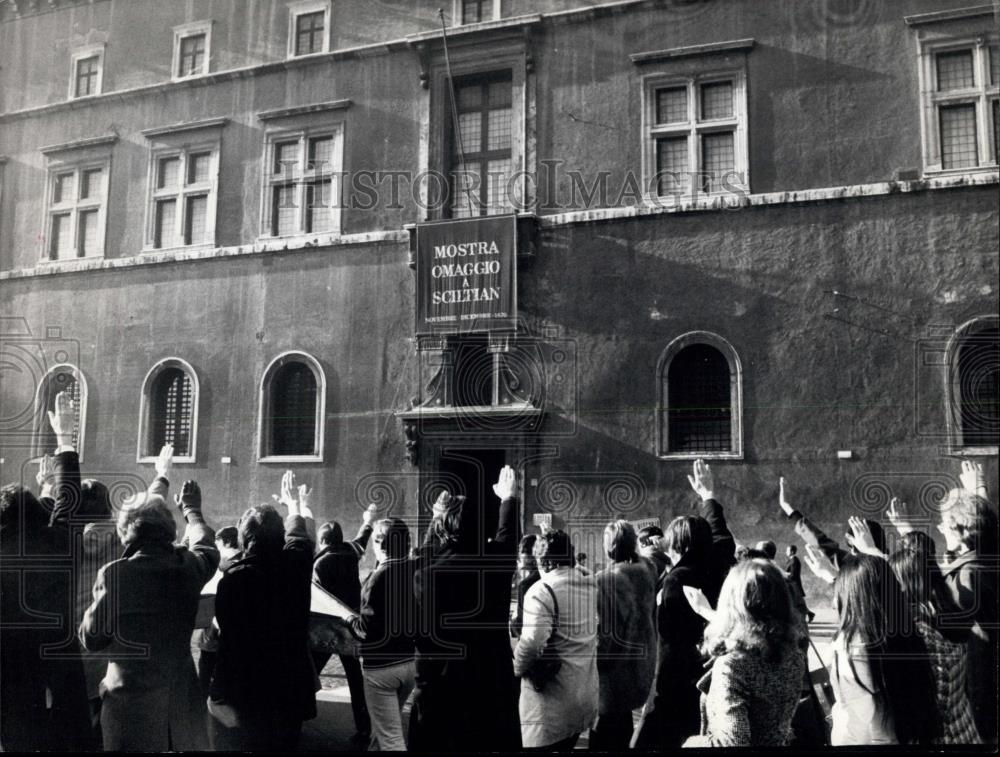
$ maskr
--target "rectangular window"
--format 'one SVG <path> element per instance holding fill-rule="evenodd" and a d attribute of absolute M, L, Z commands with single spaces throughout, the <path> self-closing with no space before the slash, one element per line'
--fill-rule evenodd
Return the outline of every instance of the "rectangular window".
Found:
<path fill-rule="evenodd" d="M 497 18 L 494 0 L 461 0 L 460 4 L 461 20 L 461 24 L 466 24 L 479 23 L 496 19 Z"/>
<path fill-rule="evenodd" d="M 289 24 L 288 57 L 295 57 L 326 52 L 329 50 L 330 22 L 330 3 L 326 0 L 303 0 L 289 5 Z"/>
<path fill-rule="evenodd" d="M 172 75 L 175 80 L 209 73 L 210 66 L 212 21 L 201 21 L 174 27 Z"/>
<path fill-rule="evenodd" d="M 342 127 L 276 134 L 268 138 L 266 164 L 270 167 L 265 188 L 267 198 L 263 232 L 266 236 L 279 237 L 313 233 L 339 233 L 340 212 L 339 199 L 339 175 L 342 156 Z"/>
<path fill-rule="evenodd" d="M 510 190 L 512 171 L 512 135 L 513 131 L 512 82 L 509 72 L 455 80 L 455 95 L 458 117 L 458 131 L 450 127 L 449 134 L 450 149 L 451 215 L 455 218 L 505 213 L 511 211 L 513 205 Z"/>
<path fill-rule="evenodd" d="M 681 78 L 651 77 L 646 81 L 646 187 L 652 196 L 676 196 L 695 193 L 718 194 L 733 188 L 748 189 L 748 171 L 746 143 L 745 75 L 739 72 L 727 75 L 690 76 Z"/>
<path fill-rule="evenodd" d="M 153 174 L 151 178 L 151 225 L 149 230 L 147 246 L 156 249 L 209 244 L 214 243 L 215 236 L 216 180 L 218 145 L 182 149 L 168 152 L 158 151 L 152 156 Z"/>
<path fill-rule="evenodd" d="M 939 41 L 921 42 L 921 89 L 923 100 L 923 127 L 925 172 L 946 171 L 995 170 L 997 163 L 997 129 L 993 113 L 1000 98 L 999 74 L 1000 58 L 1000 44 L 981 38 L 964 42 L 948 38 Z"/>
<path fill-rule="evenodd" d="M 49 176 L 48 205 L 45 255 L 50 260 L 65 260 L 103 255 L 108 165 L 106 161 L 99 165 L 61 165 L 50 169 Z"/>
<path fill-rule="evenodd" d="M 97 45 L 76 50 L 71 56 L 71 78 L 69 92 L 70 99 L 95 95 L 102 93 L 104 50 L 104 45 Z"/>

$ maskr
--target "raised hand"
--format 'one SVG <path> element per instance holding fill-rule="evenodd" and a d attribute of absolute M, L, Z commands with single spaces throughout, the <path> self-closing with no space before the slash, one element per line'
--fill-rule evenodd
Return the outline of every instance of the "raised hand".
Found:
<path fill-rule="evenodd" d="M 182 512 L 191 509 L 201 510 L 202 504 L 202 496 L 199 485 L 194 480 L 186 480 L 181 487 L 181 492 L 174 497 L 175 503 Z"/>
<path fill-rule="evenodd" d="M 963 488 L 968 492 L 986 498 L 986 485 L 984 472 L 982 464 L 967 460 L 962 460 L 961 467 L 960 480 Z"/>
<path fill-rule="evenodd" d="M 689 475 L 688 478 L 690 484 L 699 497 L 704 501 L 714 498 L 714 478 L 709 466 L 703 459 L 696 459 L 693 465 L 693 476 Z"/>
<path fill-rule="evenodd" d="M 274 499 L 281 504 L 291 508 L 298 504 L 298 500 L 296 496 L 295 473 L 291 470 L 286 470 L 282 477 L 280 488 L 280 496 L 275 496 Z"/>
<path fill-rule="evenodd" d="M 154 464 L 157 476 L 161 478 L 168 479 L 172 469 L 173 448 L 173 444 L 165 444 L 162 448 Z"/>
<path fill-rule="evenodd" d="M 517 481 L 515 472 L 511 466 L 505 465 L 501 470 L 499 475 L 498 482 L 493 485 L 493 490 L 496 496 L 502 500 L 513 498 L 516 493 L 516 487 Z"/>
<path fill-rule="evenodd" d="M 897 530 L 901 536 L 916 530 L 910 519 L 906 503 L 894 496 L 890 501 L 886 514 L 889 521 Z"/>
<path fill-rule="evenodd" d="M 786 497 L 785 486 L 785 481 L 784 477 L 779 477 L 779 505 L 786 516 L 791 516 L 794 511 L 793 506 L 788 501 Z"/>
<path fill-rule="evenodd" d="M 811 544 L 807 544 L 804 558 L 804 562 L 817 577 L 826 582 L 832 584 L 836 579 L 838 573 L 838 569 L 821 549 Z"/>
<path fill-rule="evenodd" d="M 366 509 L 363 514 L 363 525 L 371 527 L 375 520 L 377 515 L 377 504 L 371 503 Z"/>
<path fill-rule="evenodd" d="M 876 545 L 869 526 L 862 518 L 855 516 L 851 516 L 848 521 L 851 531 L 849 542 L 861 553 L 878 557 L 885 557 L 885 554 Z"/>
<path fill-rule="evenodd" d="M 54 411 L 47 411 L 48 419 L 53 432 L 56 436 L 59 446 L 71 445 L 77 422 L 77 413 L 71 396 L 66 390 L 57 394 L 55 400 Z"/>
<path fill-rule="evenodd" d="M 686 585 L 682 587 L 684 595 L 693 611 L 707 621 L 711 621 L 715 615 L 715 611 L 701 589 Z"/>

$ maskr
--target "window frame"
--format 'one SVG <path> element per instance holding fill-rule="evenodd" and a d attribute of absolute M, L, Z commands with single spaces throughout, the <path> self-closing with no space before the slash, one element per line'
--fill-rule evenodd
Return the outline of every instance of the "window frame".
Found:
<path fill-rule="evenodd" d="M 303 58 L 315 55 L 319 55 L 330 52 L 331 46 L 331 2 L 327 0 L 301 0 L 288 5 L 288 20 L 287 59 Z M 314 52 L 298 54 L 296 50 L 297 40 L 297 21 L 300 16 L 323 11 L 324 17 L 324 25 L 322 41 L 322 49 Z"/>
<path fill-rule="evenodd" d="M 153 252 L 166 250 L 206 248 L 215 246 L 218 196 L 218 180 L 221 150 L 221 135 L 194 141 L 163 139 L 150 146 L 147 174 L 146 219 L 144 227 L 143 252 Z M 206 210 L 206 239 L 196 243 L 185 244 L 187 215 L 187 199 L 191 196 L 207 195 Z M 178 244 L 167 246 L 157 246 L 157 201 L 172 199 L 176 200 L 175 231 Z M 160 161 L 173 157 L 180 158 L 179 185 L 175 190 L 157 188 Z M 208 152 L 210 156 L 209 181 L 187 185 L 189 160 L 192 155 L 198 155 Z"/>
<path fill-rule="evenodd" d="M 341 179 L 343 174 L 344 130 L 343 120 L 320 125 L 304 127 L 276 128 L 265 132 L 263 160 L 259 239 L 273 240 L 322 235 L 338 237 L 342 234 L 343 189 Z M 331 228 L 322 231 L 306 230 L 307 203 L 306 198 L 308 185 L 330 177 L 330 204 L 328 208 L 331 219 Z M 295 186 L 295 200 L 297 204 L 296 230 L 289 234 L 275 234 L 272 198 L 274 187 L 289 185 Z M 333 166 L 327 171 L 308 170 L 309 140 L 327 137 L 332 137 Z M 299 147 L 298 172 L 277 174 L 273 172 L 277 145 L 297 140 Z"/>
<path fill-rule="evenodd" d="M 501 0 L 484 0 L 491 4 L 491 11 L 490 18 L 479 21 L 466 21 L 464 17 L 464 5 L 463 0 L 453 0 L 452 18 L 453 22 L 452 26 L 465 26 L 478 23 L 486 23 L 492 21 L 496 21 L 501 19 Z"/>
<path fill-rule="evenodd" d="M 692 460 L 699 459 L 744 460 L 743 427 L 743 372 L 740 357 L 730 342 L 717 334 L 706 331 L 691 331 L 677 337 L 668 344 L 659 357 L 656 369 L 657 391 L 655 456 L 661 460 Z M 727 360 L 730 372 L 731 440 L 732 449 L 728 452 L 708 451 L 690 451 L 680 452 L 670 451 L 668 422 L 669 394 L 668 378 L 670 365 L 678 353 L 685 348 L 697 344 L 703 344 L 717 349 Z"/>
<path fill-rule="evenodd" d="M 195 464 L 197 459 L 197 446 L 200 394 L 200 384 L 197 373 L 190 363 L 179 357 L 172 356 L 161 359 L 150 368 L 143 379 L 139 410 L 139 425 L 136 456 L 136 462 L 141 464 L 155 463 L 158 458 L 158 451 L 150 455 L 143 454 L 151 423 L 150 413 L 153 406 L 151 392 L 156 379 L 165 369 L 174 368 L 182 370 L 190 379 L 192 387 L 192 412 L 189 455 L 175 455 L 172 459 L 175 464 Z"/>
<path fill-rule="evenodd" d="M 704 71 L 679 73 L 656 72 L 642 76 L 642 141 L 641 154 L 643 178 L 642 194 L 647 202 L 658 203 L 667 198 L 691 199 L 723 196 L 731 191 L 725 187 L 705 193 L 700 184 L 694 185 L 695 180 L 702 172 L 702 139 L 705 134 L 733 132 L 734 172 L 743 176 L 739 182 L 731 182 L 734 189 L 748 194 L 750 189 L 748 134 L 747 77 L 745 67 L 708 67 Z M 687 137 L 689 176 L 684 187 L 675 193 L 660 194 L 658 184 L 654 179 L 657 175 L 657 140 L 673 136 Z M 701 101 L 700 94 L 702 85 L 731 81 L 733 89 L 733 114 L 730 118 L 706 120 L 700 118 Z M 675 124 L 656 124 L 657 94 L 658 90 L 684 86 L 687 93 L 687 121 Z"/>
<path fill-rule="evenodd" d="M 199 77 L 209 74 L 211 70 L 211 48 L 213 21 L 207 20 L 176 26 L 173 30 L 173 54 L 171 66 L 171 81 L 177 81 Z M 185 39 L 203 34 L 205 38 L 205 47 L 204 58 L 200 71 L 184 74 L 180 72 L 182 44 Z"/>
<path fill-rule="evenodd" d="M 488 201 L 481 206 L 485 212 L 472 213 L 472 207 L 468 216 L 455 215 L 458 184 L 454 177 L 457 156 L 454 152 L 456 134 L 454 120 L 450 118 L 442 124 L 444 128 L 443 173 L 448 183 L 448 202 L 441 208 L 442 216 L 452 220 L 461 220 L 516 213 L 516 204 L 512 202 L 497 213 L 490 213 L 494 199 L 488 194 L 492 185 L 489 179 L 488 165 L 492 160 L 507 159 L 512 169 L 504 188 L 511 186 L 511 179 L 517 175 L 516 126 L 515 122 L 516 112 L 513 70 L 504 68 L 492 71 L 480 71 L 453 77 L 452 84 L 456 91 L 468 86 L 477 86 L 484 89 L 486 94 L 490 85 L 497 82 L 510 82 L 511 91 L 510 116 L 510 143 L 506 150 L 490 150 L 481 145 L 478 153 L 464 153 L 465 165 L 470 166 L 470 155 L 480 155 L 471 162 L 478 169 L 473 172 L 481 176 L 476 202 L 480 204 L 484 190 Z M 473 112 L 481 114 L 480 127 L 488 124 L 488 114 L 491 109 L 486 105 L 476 108 L 462 109 L 456 105 L 458 116 Z M 447 92 L 445 108 L 451 114 L 451 93 Z M 489 152 L 506 153 L 506 158 L 486 156 Z M 480 138 L 489 135 L 480 130 Z M 487 172 L 480 171 L 485 166 Z M 487 181 L 481 182 L 484 175 Z"/>
<path fill-rule="evenodd" d="M 309 353 L 299 350 L 290 350 L 281 353 L 271 360 L 262 375 L 258 392 L 257 441 L 257 462 L 286 464 L 291 463 L 323 463 L 325 453 L 326 398 L 327 386 L 325 373 L 319 361 Z M 316 380 L 317 396 L 314 425 L 314 455 L 278 455 L 268 454 L 270 443 L 268 437 L 270 433 L 269 417 L 270 411 L 269 393 L 271 382 L 277 370 L 291 362 L 301 362 L 310 367 Z"/>
<path fill-rule="evenodd" d="M 103 80 L 105 56 L 105 43 L 76 48 L 71 55 L 71 66 L 68 99 L 73 100 L 96 96 L 103 94 Z M 77 95 L 78 63 L 93 57 L 98 58 L 97 73 L 94 91 L 84 95 Z"/>
<path fill-rule="evenodd" d="M 993 314 L 987 314 L 970 319 L 956 328 L 946 348 L 944 387 L 945 393 L 947 430 L 948 434 L 948 455 L 975 457 L 994 457 L 1000 454 L 1000 445 L 965 445 L 963 437 L 960 388 L 961 378 L 959 368 L 960 349 L 969 337 L 980 331 L 1000 326 L 1000 316 Z"/>
<path fill-rule="evenodd" d="M 918 37 L 918 49 L 921 117 L 920 123 L 923 165 L 923 175 L 928 176 L 944 176 L 996 171 L 998 167 L 998 160 L 992 115 L 992 103 L 1000 100 L 1000 82 L 990 82 L 990 46 L 1000 44 L 1000 36 L 983 33 L 963 36 L 934 39 Z M 976 130 L 977 166 L 956 168 L 943 168 L 939 110 L 942 105 L 957 105 L 974 104 L 976 109 Z M 971 88 L 942 92 L 937 92 L 937 55 L 958 51 L 971 50 L 973 54 L 973 71 L 977 84 Z"/>
<path fill-rule="evenodd" d="M 44 264 L 63 264 L 82 259 L 97 259 L 105 257 L 106 247 L 107 210 L 110 180 L 111 159 L 109 155 L 84 157 L 76 159 L 50 159 L 47 167 L 41 259 Z M 97 210 L 98 254 L 81 255 L 79 218 L 82 213 Z M 52 256 L 53 230 L 53 218 L 67 214 L 71 217 L 70 235 L 72 256 L 60 258 Z M 79 193 L 82 185 L 81 178 L 85 171 L 101 169 L 103 177 L 100 197 L 95 200 L 80 200 Z M 66 201 L 55 204 L 55 188 L 57 177 L 71 173 L 74 177 L 74 198 L 72 202 Z"/>
<path fill-rule="evenodd" d="M 85 376 L 78 366 L 71 363 L 58 363 L 47 370 L 35 387 L 35 392 L 33 410 L 34 419 L 31 448 L 32 452 L 32 460 L 40 459 L 44 454 L 52 454 L 54 450 L 40 450 L 41 436 L 48 427 L 47 408 L 40 405 L 43 389 L 55 374 L 65 371 L 71 373 L 80 388 L 79 397 L 77 443 L 75 448 L 80 463 L 84 462 L 84 455 L 86 423 L 89 390 Z"/>

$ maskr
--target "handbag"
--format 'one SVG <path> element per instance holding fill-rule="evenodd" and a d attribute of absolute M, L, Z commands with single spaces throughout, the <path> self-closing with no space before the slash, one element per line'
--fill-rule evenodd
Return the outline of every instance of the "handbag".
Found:
<path fill-rule="evenodd" d="M 555 678 L 562 666 L 562 661 L 555 650 L 554 637 L 559 624 L 559 608 L 558 601 L 554 592 L 548 584 L 541 582 L 553 599 L 554 615 L 552 632 L 541 655 L 522 676 L 529 681 L 536 692 L 542 692 L 548 683 Z"/>
<path fill-rule="evenodd" d="M 823 661 L 815 644 L 810 637 L 809 642 L 820 665 L 818 669 L 808 671 L 814 695 L 822 713 L 824 721 L 827 727 L 827 736 L 829 736 L 829 730 L 832 723 L 832 709 L 837 700 L 831 681 L 829 670 Z"/>

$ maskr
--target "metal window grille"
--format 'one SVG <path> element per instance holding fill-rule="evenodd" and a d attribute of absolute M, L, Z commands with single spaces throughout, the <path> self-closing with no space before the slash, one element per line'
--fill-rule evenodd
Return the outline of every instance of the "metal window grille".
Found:
<path fill-rule="evenodd" d="M 150 444 L 146 454 L 155 455 L 164 444 L 173 444 L 175 456 L 187 456 L 191 454 L 191 438 L 193 423 L 193 383 L 189 375 L 181 368 L 171 367 L 165 369 L 155 378 L 150 397 L 151 409 L 150 425 L 151 429 Z"/>
<path fill-rule="evenodd" d="M 308 364 L 292 361 L 274 371 L 269 388 L 269 455 L 316 455 L 316 413 L 318 397 L 316 378 Z"/>
<path fill-rule="evenodd" d="M 958 358 L 960 417 L 963 446 L 996 446 L 1000 441 L 1000 330 L 994 327 L 979 331 L 967 337 L 960 347 Z"/>
<path fill-rule="evenodd" d="M 670 363 L 667 376 L 667 399 L 668 446 L 670 452 L 727 452 L 732 450 L 732 428 L 731 377 L 728 362 L 720 351 L 710 345 L 696 344 L 681 349 Z"/>

